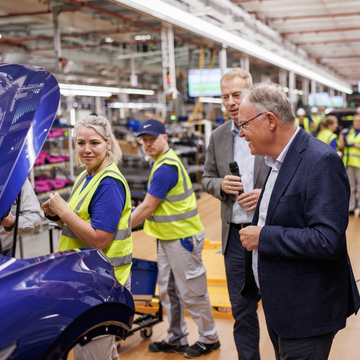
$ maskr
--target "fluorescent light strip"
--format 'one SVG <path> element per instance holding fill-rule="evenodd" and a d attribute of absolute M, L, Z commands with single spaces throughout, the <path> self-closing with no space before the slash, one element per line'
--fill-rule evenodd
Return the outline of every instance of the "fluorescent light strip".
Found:
<path fill-rule="evenodd" d="M 111 92 L 97 91 L 91 91 L 79 90 L 75 90 L 61 89 L 60 87 L 60 91 L 61 95 L 68 96 L 82 96 L 99 97 L 103 97 L 107 98 L 112 96 L 112 94 Z"/>
<path fill-rule="evenodd" d="M 71 84 L 59 83 L 61 93 L 65 95 L 65 92 L 70 92 L 68 91 L 74 92 L 70 95 L 98 96 L 103 97 L 108 97 L 114 94 L 118 94 L 123 93 L 127 94 L 150 95 L 155 95 L 155 90 L 139 89 L 124 88 L 112 87 L 98 86 L 75 84 Z"/>
<path fill-rule="evenodd" d="M 111 102 L 113 103 L 109 103 L 108 106 L 110 108 L 123 108 L 127 109 L 127 108 L 131 109 L 135 109 L 154 108 L 163 108 L 164 106 L 163 104 L 157 103 L 138 103 L 130 102 L 126 103 L 120 102 Z"/>
<path fill-rule="evenodd" d="M 206 103 L 215 103 L 222 104 L 222 100 L 221 98 L 205 97 L 199 97 L 199 102 Z"/>
<path fill-rule="evenodd" d="M 210 23 L 179 8 L 160 0 L 114 0 L 124 5 L 152 16 L 161 20 L 182 28 L 231 48 L 235 49 L 295 73 L 342 92 L 352 94 L 351 86 L 345 81 L 336 78 L 331 74 L 325 76 L 276 54 L 229 31 L 225 30 L 220 27 Z"/>

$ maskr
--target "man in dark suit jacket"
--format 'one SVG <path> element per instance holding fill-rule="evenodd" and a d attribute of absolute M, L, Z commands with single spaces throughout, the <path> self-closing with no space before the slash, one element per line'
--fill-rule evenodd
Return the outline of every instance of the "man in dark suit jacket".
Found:
<path fill-rule="evenodd" d="M 246 250 L 246 280 L 242 293 L 247 299 L 257 302 L 261 297 L 269 334 L 272 341 L 277 359 L 327 359 L 335 333 L 346 326 L 346 318 L 357 311 L 360 306 L 360 299 L 347 252 L 345 232 L 348 224 L 349 182 L 341 159 L 331 147 L 308 134 L 296 125 L 290 101 L 284 93 L 275 86 L 268 84 L 260 84 L 253 88 L 242 101 L 240 108 L 240 135 L 248 141 L 251 153 L 266 156 L 265 160 L 271 169 L 263 189 L 251 225 L 240 231 L 240 239 Z"/>
<path fill-rule="evenodd" d="M 240 293 L 244 283 L 245 269 L 245 251 L 239 240 L 239 230 L 243 227 L 250 224 L 268 169 L 262 156 L 252 156 L 244 139 L 239 138 L 237 125 L 238 121 L 239 107 L 243 90 L 250 87 L 252 83 L 251 75 L 243 69 L 235 68 L 224 75 L 221 80 L 222 99 L 229 115 L 232 119 L 212 132 L 206 157 L 202 182 L 204 190 L 221 201 L 222 237 L 222 248 L 224 256 L 228 288 L 233 316 L 235 320 L 234 329 L 234 337 L 238 353 L 239 359 L 250 360 L 259 360 L 259 327 L 257 315 L 257 305 L 243 298 Z M 242 179 L 236 176 L 232 176 L 228 164 L 234 160 L 238 162 Z M 244 189 L 244 193 L 239 196 L 239 191 Z"/>

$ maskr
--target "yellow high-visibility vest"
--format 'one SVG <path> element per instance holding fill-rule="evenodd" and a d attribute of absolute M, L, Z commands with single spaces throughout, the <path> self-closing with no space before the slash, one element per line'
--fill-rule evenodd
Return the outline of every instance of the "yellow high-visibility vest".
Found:
<path fill-rule="evenodd" d="M 132 262 L 132 256 L 133 248 L 131 230 L 131 195 L 129 187 L 126 180 L 114 162 L 97 173 L 90 181 L 84 190 L 80 193 L 86 179 L 86 171 L 82 172 L 78 177 L 74 185 L 68 202 L 69 208 L 77 214 L 81 218 L 91 223 L 91 219 L 88 211 L 91 200 L 98 186 L 103 178 L 108 177 L 112 177 L 120 181 L 124 186 L 126 193 L 126 200 L 117 229 L 112 240 L 108 246 L 101 251 L 113 262 L 114 266 L 115 276 L 120 283 L 124 285 L 129 276 Z M 89 245 L 78 239 L 68 226 L 64 224 L 62 230 L 59 247 L 59 251 L 71 250 L 72 249 L 89 247 Z"/>
<path fill-rule="evenodd" d="M 320 140 L 330 145 L 333 140 L 336 139 L 337 139 L 337 135 L 332 132 L 332 131 L 328 129 L 323 129 L 325 130 L 320 131 L 317 137 Z"/>
<path fill-rule="evenodd" d="M 304 117 L 303 121 L 303 125 L 304 129 L 307 133 L 311 134 L 310 123 L 310 121 L 308 117 Z M 295 120 L 298 126 L 299 125 L 300 127 L 300 118 L 297 117 Z"/>
<path fill-rule="evenodd" d="M 165 240 L 173 240 L 192 236 L 199 233 L 204 230 L 198 213 L 195 194 L 194 194 L 190 178 L 184 166 L 179 158 L 171 148 L 169 151 L 159 157 L 155 162 L 149 177 L 148 185 L 148 189 L 151 189 L 151 181 L 156 170 L 163 164 L 176 165 L 178 172 L 178 181 L 175 187 L 170 190 L 158 205 L 149 218 L 145 220 L 144 229 L 145 233 L 158 239 Z"/>
<path fill-rule="evenodd" d="M 349 146 L 349 147 L 346 146 L 344 150 L 343 157 L 343 161 L 346 166 L 351 166 L 355 167 L 360 168 L 360 149 L 357 148 L 353 146 Z M 357 136 L 354 128 L 352 128 L 346 137 L 346 142 L 349 143 L 360 143 L 360 132 Z"/>

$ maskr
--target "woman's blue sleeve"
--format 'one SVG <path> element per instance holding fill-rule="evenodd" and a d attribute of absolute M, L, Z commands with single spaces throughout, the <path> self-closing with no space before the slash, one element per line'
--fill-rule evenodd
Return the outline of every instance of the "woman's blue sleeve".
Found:
<path fill-rule="evenodd" d="M 105 177 L 100 183 L 91 200 L 89 207 L 89 213 L 91 220 L 91 224 L 93 228 L 110 232 L 115 232 L 118 226 L 125 203 L 126 199 L 126 192 L 122 183 L 117 179 L 110 177 Z"/>

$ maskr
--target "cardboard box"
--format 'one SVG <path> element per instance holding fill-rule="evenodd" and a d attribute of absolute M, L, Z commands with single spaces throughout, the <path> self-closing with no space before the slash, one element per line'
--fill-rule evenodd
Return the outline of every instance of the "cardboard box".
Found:
<path fill-rule="evenodd" d="M 138 153 L 138 146 L 135 140 L 131 142 L 129 142 L 125 140 L 117 139 L 118 142 L 120 146 L 122 153 L 134 154 L 137 155 Z"/>

